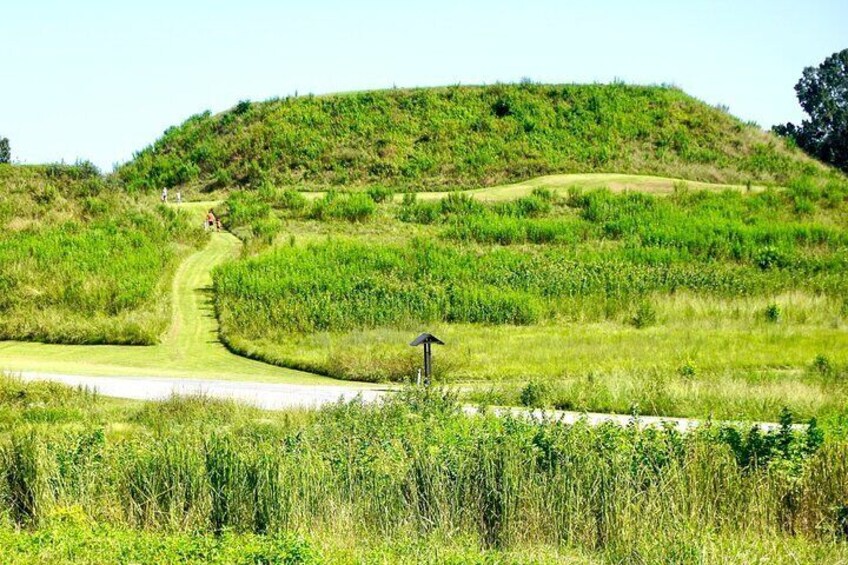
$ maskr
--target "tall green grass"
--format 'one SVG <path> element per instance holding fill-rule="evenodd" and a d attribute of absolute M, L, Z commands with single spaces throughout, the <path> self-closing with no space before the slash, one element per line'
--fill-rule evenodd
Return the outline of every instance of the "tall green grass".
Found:
<path fill-rule="evenodd" d="M 19 524 L 47 523 L 70 506 L 94 522 L 164 532 L 251 533 L 284 537 L 294 533 L 331 538 L 339 536 L 402 542 L 439 539 L 503 551 L 522 551 L 537 546 L 577 550 L 611 562 L 634 561 L 704 562 L 710 544 L 719 538 L 729 545 L 716 548 L 731 553 L 734 544 L 750 537 L 790 544 L 797 537 L 823 550 L 844 538 L 846 447 L 840 439 L 824 440 L 816 427 L 794 430 L 789 413 L 776 431 L 709 425 L 685 435 L 669 429 L 588 425 L 464 415 L 452 397 L 440 391 L 407 391 L 381 404 L 341 403 L 311 415 L 288 417 L 236 412 L 222 422 L 203 424 L 204 403 L 176 400 L 143 409 L 160 411 L 161 428 L 122 426 L 106 433 L 105 441 L 80 447 L 78 430 L 27 426 L 1 440 L 4 456 L 0 465 L 0 501 L 8 519 Z M 195 409 L 195 422 L 172 415 Z M 78 456 L 75 469 L 57 463 Z"/>
<path fill-rule="evenodd" d="M 215 275 L 216 299 L 223 338 L 233 350 L 274 363 L 349 379 L 376 381 L 401 380 L 415 374 L 419 357 L 401 347 L 407 335 L 426 327 L 451 340 L 436 368 L 441 379 L 508 381 L 507 392 L 490 395 L 493 402 L 518 402 L 515 388 L 536 377 L 559 391 L 555 404 L 590 410 L 628 412 L 634 404 L 653 414 L 768 418 L 783 401 L 805 415 L 834 413 L 841 381 L 807 378 L 805 369 L 819 353 L 838 360 L 848 292 L 844 184 L 802 178 L 784 190 L 710 192 L 689 190 L 682 182 L 670 196 L 574 190 L 564 196 L 541 190 L 509 202 L 487 203 L 462 192 L 431 200 L 411 194 L 377 205 L 373 221 L 363 223 L 309 220 L 311 206 L 298 194 L 276 189 L 235 193 L 229 200 L 265 202 L 267 214 L 277 218 L 286 243 L 221 268 Z M 682 380 L 679 369 L 691 360 L 702 369 Z"/>
<path fill-rule="evenodd" d="M 796 288 L 835 293 L 845 290 L 844 270 L 817 273 L 811 268 L 809 278 L 799 281 L 795 270 L 769 272 L 753 266 L 716 263 L 675 262 L 654 264 L 632 261 L 618 253 L 586 252 L 567 254 L 558 249 L 514 250 L 506 248 L 478 251 L 417 240 L 406 246 L 363 244 L 337 241 L 300 247 L 280 247 L 258 257 L 223 266 L 214 273 L 216 304 L 224 332 L 251 338 L 279 337 L 284 332 L 334 331 L 414 324 L 431 321 L 496 324 L 530 324 L 585 310 L 594 302 L 606 305 L 594 310 L 614 312 L 652 293 L 693 292 L 716 296 L 765 295 Z"/>
<path fill-rule="evenodd" d="M 169 323 L 168 280 L 185 250 L 200 243 L 200 234 L 184 216 L 167 207 L 143 205 L 126 197 L 115 183 L 82 165 L 37 167 L 0 166 L 0 296 L 0 339 L 21 339 L 75 343 L 122 343 L 147 344 L 156 342 Z"/>
<path fill-rule="evenodd" d="M 847 238 L 844 225 L 839 219 L 848 198 L 848 184 L 834 182 L 822 187 L 808 179 L 798 181 L 787 191 L 770 191 L 749 195 L 733 191 L 718 193 L 687 190 L 684 184 L 669 198 L 639 193 L 614 194 L 603 190 L 573 192 L 564 203 L 550 196 L 534 195 L 498 205 L 483 205 L 466 196 L 454 196 L 438 202 L 420 202 L 408 198 L 396 213 L 405 222 L 444 224 L 443 236 L 451 240 L 506 245 L 529 243 L 575 245 L 610 241 L 619 242 L 623 254 L 635 262 L 649 263 L 683 261 L 730 262 L 752 264 L 764 270 L 780 267 L 803 267 L 811 270 L 844 269 Z M 798 202 L 805 203 L 799 211 Z"/>
<path fill-rule="evenodd" d="M 284 231 L 286 222 L 295 219 L 306 219 L 318 222 L 327 222 L 342 221 L 357 224 L 370 220 L 377 213 L 377 201 L 384 202 L 387 197 L 385 191 L 378 190 L 373 194 L 328 192 L 321 198 L 309 202 L 302 194 L 289 189 L 281 190 L 266 183 L 259 191 L 239 191 L 231 193 L 219 210 L 225 227 L 246 243 L 245 254 L 251 254 L 264 249 L 275 242 L 276 238 Z"/>

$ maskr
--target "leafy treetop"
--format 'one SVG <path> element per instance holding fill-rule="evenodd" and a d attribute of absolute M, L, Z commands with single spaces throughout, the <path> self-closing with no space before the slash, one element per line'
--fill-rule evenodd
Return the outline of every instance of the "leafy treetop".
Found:
<path fill-rule="evenodd" d="M 0 137 L 0 164 L 7 164 L 11 162 L 11 153 L 10 144 L 8 138 Z"/>
<path fill-rule="evenodd" d="M 798 146 L 823 161 L 848 172 L 848 48 L 831 55 L 817 67 L 808 67 L 803 70 L 802 76 L 795 87 L 800 105 L 809 116 L 809 120 L 803 120 L 800 126 L 792 123 L 778 125 L 773 128 L 776 133 L 794 139 Z"/>

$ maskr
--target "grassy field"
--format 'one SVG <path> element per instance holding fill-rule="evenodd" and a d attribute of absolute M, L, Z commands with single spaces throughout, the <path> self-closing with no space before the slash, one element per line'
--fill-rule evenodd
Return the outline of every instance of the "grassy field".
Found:
<path fill-rule="evenodd" d="M 669 87 L 525 84 L 367 92 L 239 104 L 226 113 L 194 115 L 107 178 L 87 163 L 31 167 L 0 165 L 0 496 L 0 563 L 229 563 L 848 563 L 848 180 L 779 139 Z M 327 384 L 343 378 L 356 388 L 412 379 L 422 354 L 407 343 L 425 329 L 446 340 L 435 352 L 435 388 L 400 386 L 374 403 L 342 402 L 316 410 L 266 411 L 200 396 L 145 403 L 102 398 L 90 390 L 18 381 L 7 372 L 222 379 Z M 695 417 L 703 423 L 685 434 L 674 428 L 525 419 L 491 405 Z M 161 205 L 155 200 L 162 187 L 179 187 L 189 203 Z M 213 207 L 227 231 L 203 233 L 199 219 Z M 780 422 L 763 431 L 750 421 Z"/>
<path fill-rule="evenodd" d="M 832 173 L 780 139 L 673 88 L 621 85 L 544 85 L 525 84 L 389 90 L 336 95 L 291 97 L 252 104 L 244 102 L 221 114 L 202 113 L 171 129 L 118 172 L 131 189 L 142 191 L 181 185 L 204 191 L 237 187 L 258 188 L 265 184 L 311 189 L 387 186 L 403 191 L 424 191 L 487 187 L 559 173 L 617 173 L 664 176 L 716 183 L 780 185 L 804 175 L 828 177 Z"/>
<path fill-rule="evenodd" d="M 161 376 L 193 378 L 227 379 L 322 384 L 332 380 L 251 360 L 230 353 L 218 340 L 218 325 L 214 314 L 210 292 L 211 271 L 215 266 L 238 256 L 241 245 L 238 239 L 226 232 L 211 233 L 207 245 L 186 258 L 175 272 L 170 294 L 174 301 L 165 302 L 170 308 L 167 328 L 152 346 L 93 345 L 66 345 L 8 341 L 0 343 L 0 370 L 93 375 Z M 183 211 L 199 222 L 205 210 L 215 206 L 215 202 L 195 202 L 182 205 Z"/>
<path fill-rule="evenodd" d="M 798 184 L 784 191 L 739 187 L 695 187 L 673 179 L 582 175 L 494 188 L 468 196 L 434 194 L 412 199 L 373 189 L 368 195 L 322 194 L 317 199 L 282 190 L 235 193 L 223 207 L 211 201 L 183 205 L 183 212 L 196 219 L 209 207 L 218 206 L 231 230 L 246 242 L 242 259 L 218 270 L 218 311 L 226 345 L 246 356 L 275 363 L 278 367 L 232 355 L 217 340 L 209 271 L 239 255 L 240 241 L 229 233 L 213 233 L 207 246 L 188 257 L 172 278 L 170 320 L 155 346 L 67 346 L 18 342 L 0 342 L 0 366 L 7 370 L 99 375 L 167 376 L 314 383 L 329 382 L 309 372 L 364 381 L 402 380 L 415 374 L 421 353 L 405 345 L 418 331 L 429 329 L 449 342 L 437 352 L 437 379 L 460 384 L 470 401 L 494 404 L 527 404 L 526 389 L 537 390 L 531 404 L 567 409 L 774 421 L 783 405 L 804 417 L 840 419 L 846 366 L 843 198 L 839 185 Z M 610 181 L 626 193 L 591 188 Z"/>
<path fill-rule="evenodd" d="M 840 419 L 846 366 L 846 262 L 845 185 L 807 180 L 781 190 L 695 189 L 668 179 L 643 178 L 645 192 L 618 192 L 585 188 L 610 178 L 582 178 L 584 188 L 568 184 L 558 191 L 544 186 L 493 188 L 494 198 L 452 194 L 436 199 L 398 198 L 385 191 L 349 195 L 329 193 L 314 201 L 279 189 L 234 194 L 221 209 L 231 230 L 247 241 L 248 257 L 215 271 L 215 289 L 223 337 L 233 349 L 277 364 L 357 380 L 397 380 L 413 376 L 421 353 L 405 345 L 418 331 L 431 330 L 449 343 L 437 351 L 437 378 L 462 384 L 472 400 L 489 403 L 519 404 L 524 388 L 538 386 L 544 391 L 534 402 L 568 409 L 769 420 L 785 405 L 802 415 Z M 510 189 L 516 197 L 503 200 Z"/>
<path fill-rule="evenodd" d="M 119 402 L 53 384 L 26 384 L 0 377 L 0 542 L 4 563 L 141 561 L 145 562 L 298 563 L 369 562 L 664 563 L 837 562 L 845 559 L 844 529 L 846 445 L 839 429 L 791 429 L 791 415 L 784 414 L 781 427 L 770 433 L 738 427 L 712 425 L 684 435 L 668 430 L 530 422 L 488 415 L 464 416 L 453 398 L 442 391 L 407 390 L 379 405 L 340 404 L 317 411 L 265 412 L 231 403 L 193 397 L 152 403 Z"/>
<path fill-rule="evenodd" d="M 91 165 L 30 166 L 0 165 L 0 338 L 72 343 L 113 343 L 148 344 L 156 342 L 170 320 L 169 301 L 170 279 L 181 259 L 202 243 L 202 232 L 174 210 L 127 197 L 116 182 L 101 176 Z"/>

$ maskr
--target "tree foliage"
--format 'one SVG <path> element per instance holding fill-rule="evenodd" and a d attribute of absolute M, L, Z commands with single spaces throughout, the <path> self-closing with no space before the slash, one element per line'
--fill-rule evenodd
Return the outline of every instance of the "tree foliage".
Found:
<path fill-rule="evenodd" d="M 829 56 L 817 67 L 808 67 L 803 70 L 802 76 L 795 88 L 800 105 L 809 116 L 810 120 L 803 120 L 800 126 L 792 123 L 773 127 L 776 133 L 794 139 L 797 145 L 812 155 L 848 173 L 848 48 Z"/>
<path fill-rule="evenodd" d="M 11 162 L 11 153 L 10 144 L 8 138 L 0 137 L 0 164 L 7 164 Z"/>

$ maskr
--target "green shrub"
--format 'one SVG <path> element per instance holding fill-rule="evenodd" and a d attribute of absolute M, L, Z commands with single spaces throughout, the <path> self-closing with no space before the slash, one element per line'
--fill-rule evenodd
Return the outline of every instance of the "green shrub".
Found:
<path fill-rule="evenodd" d="M 697 374 L 697 368 L 693 361 L 688 360 L 678 368 L 678 374 L 682 377 L 687 379 L 694 378 Z"/>
<path fill-rule="evenodd" d="M 232 110 L 233 114 L 237 115 L 241 115 L 245 114 L 250 110 L 251 106 L 251 102 L 248 100 L 243 100 L 238 102 L 238 103 Z"/>
<path fill-rule="evenodd" d="M 499 214 L 521 218 L 526 218 L 537 217 L 551 212 L 552 207 L 549 199 L 534 195 L 522 197 L 506 203 L 499 204 L 494 206 L 494 211 Z"/>
<path fill-rule="evenodd" d="M 376 212 L 376 206 L 373 200 L 367 194 L 355 193 L 340 195 L 330 192 L 321 199 L 314 202 L 310 213 L 310 217 L 317 220 L 334 219 L 340 219 L 353 222 L 362 222 L 371 217 Z"/>
<path fill-rule="evenodd" d="M 780 321 L 782 314 L 780 306 L 774 303 L 767 305 L 765 312 L 765 317 L 766 321 L 772 323 L 776 323 Z"/>
<path fill-rule="evenodd" d="M 226 201 L 226 214 L 224 219 L 225 223 L 229 228 L 241 226 L 248 226 L 257 221 L 267 219 L 271 212 L 271 208 L 269 204 L 264 201 L 258 193 L 245 191 L 240 191 L 232 194 Z"/>
<path fill-rule="evenodd" d="M 645 328 L 656 324 L 657 320 L 656 310 L 653 305 L 647 301 L 641 301 L 637 307 L 636 310 L 631 319 L 632 325 L 637 328 Z"/>
<path fill-rule="evenodd" d="M 762 249 L 757 253 L 756 260 L 756 264 L 763 270 L 782 267 L 786 264 L 785 256 L 777 249 L 769 246 Z"/>
<path fill-rule="evenodd" d="M 276 199 L 275 206 L 284 210 L 288 210 L 297 213 L 303 212 L 308 206 L 308 202 L 305 196 L 301 193 L 294 190 L 289 189 L 282 192 L 282 194 Z"/>
<path fill-rule="evenodd" d="M 438 207 L 442 216 L 461 215 L 465 215 L 478 214 L 484 210 L 484 205 L 472 197 L 466 194 L 458 192 L 452 192 L 445 197 L 438 201 Z"/>
<path fill-rule="evenodd" d="M 394 193 L 392 189 L 384 186 L 376 185 L 371 187 L 367 191 L 367 193 L 372 200 L 376 203 L 381 203 L 387 201 L 391 199 Z"/>
<path fill-rule="evenodd" d="M 433 224 L 441 218 L 441 208 L 438 202 L 418 202 L 413 192 L 405 194 L 400 208 L 397 215 L 398 219 L 404 222 L 423 224 Z"/>
<path fill-rule="evenodd" d="M 520 390 L 519 401 L 524 406 L 534 408 L 542 408 L 548 405 L 550 393 L 550 387 L 545 383 L 538 381 L 530 381 Z"/>
<path fill-rule="evenodd" d="M 816 356 L 813 362 L 813 368 L 819 375 L 827 377 L 833 375 L 835 371 L 833 366 L 829 358 L 826 355 L 820 354 Z"/>

